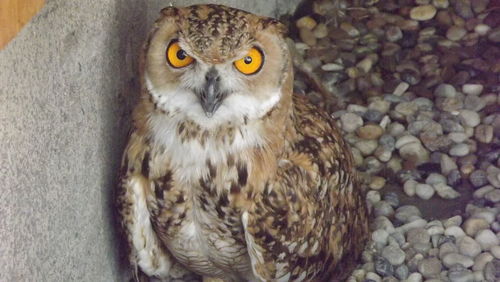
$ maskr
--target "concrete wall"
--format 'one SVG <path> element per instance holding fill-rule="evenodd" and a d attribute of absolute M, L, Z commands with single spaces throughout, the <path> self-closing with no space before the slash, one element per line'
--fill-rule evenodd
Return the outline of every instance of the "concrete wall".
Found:
<path fill-rule="evenodd" d="M 116 180 L 116 172 L 125 142 L 131 104 L 136 94 L 137 82 L 135 75 L 137 53 L 149 26 L 161 8 L 171 3 L 191 4 L 196 1 L 80 0 L 48 0 L 45 6 L 5 49 L 0 52 L 0 198 L 0 281 L 125 281 L 126 268 L 119 258 L 119 244 L 116 240 L 112 195 Z M 227 1 L 218 2 L 273 16 L 291 10 L 298 0 Z"/>

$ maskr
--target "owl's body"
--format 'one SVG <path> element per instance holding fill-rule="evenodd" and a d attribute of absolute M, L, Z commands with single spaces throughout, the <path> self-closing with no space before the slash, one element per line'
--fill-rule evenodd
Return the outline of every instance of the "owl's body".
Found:
<path fill-rule="evenodd" d="M 134 127 L 124 156 L 122 176 L 118 200 L 121 217 L 131 250 L 131 262 L 146 274 L 161 278 L 180 275 L 187 270 L 206 277 L 221 278 L 227 281 L 301 281 L 343 277 L 361 252 L 367 232 L 366 208 L 357 187 L 351 154 L 331 118 L 300 97 L 292 94 L 293 73 L 281 25 L 275 21 L 223 6 L 208 5 L 164 9 L 146 45 L 142 73 L 144 85 L 140 102 L 134 113 Z"/>

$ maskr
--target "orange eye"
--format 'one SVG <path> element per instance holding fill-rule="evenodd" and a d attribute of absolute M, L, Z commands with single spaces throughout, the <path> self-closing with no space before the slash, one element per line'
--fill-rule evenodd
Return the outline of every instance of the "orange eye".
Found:
<path fill-rule="evenodd" d="M 192 63 L 195 60 L 185 52 L 179 45 L 178 41 L 172 41 L 169 45 L 166 52 L 167 61 L 172 67 L 176 68 L 180 68 L 185 67 Z"/>
<path fill-rule="evenodd" d="M 235 66 L 237 70 L 246 75 L 249 75 L 257 73 L 262 67 L 264 61 L 264 57 L 262 52 L 259 48 L 254 47 L 249 50 L 249 51 L 246 56 L 234 62 L 234 66 Z"/>

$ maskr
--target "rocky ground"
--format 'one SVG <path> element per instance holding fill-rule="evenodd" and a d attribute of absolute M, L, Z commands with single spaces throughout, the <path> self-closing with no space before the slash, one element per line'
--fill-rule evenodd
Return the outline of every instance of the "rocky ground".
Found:
<path fill-rule="evenodd" d="M 371 240 L 363 254 L 362 263 L 347 281 L 500 281 L 500 24 L 500 0 L 375 0 L 357 1 L 317 0 L 306 1 L 289 21 L 294 39 L 290 40 L 296 71 L 296 91 L 304 93 L 320 107 L 326 108 L 337 120 L 351 146 L 373 216 Z"/>

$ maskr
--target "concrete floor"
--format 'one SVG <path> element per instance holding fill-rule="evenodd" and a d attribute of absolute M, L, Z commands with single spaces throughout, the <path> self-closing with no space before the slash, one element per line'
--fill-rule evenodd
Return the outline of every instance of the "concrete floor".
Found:
<path fill-rule="evenodd" d="M 0 281 L 124 281 L 128 275 L 126 264 L 120 259 L 121 249 L 117 240 L 113 207 L 113 189 L 116 184 L 116 174 L 122 150 L 125 144 L 131 105 L 137 92 L 136 61 L 138 52 L 149 26 L 156 17 L 160 8 L 172 3 L 190 4 L 195 1 L 88 0 L 48 0 L 45 6 L 5 49 L 0 52 L 0 182 L 2 186 L 0 196 Z M 228 4 L 266 15 L 275 15 L 291 11 L 299 0 L 247 1 L 212 1 Z"/>

